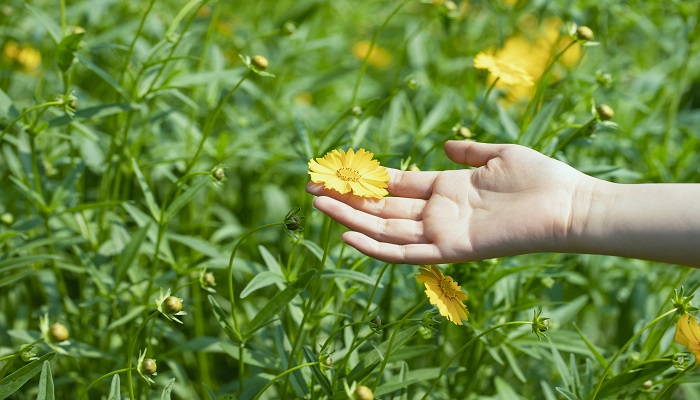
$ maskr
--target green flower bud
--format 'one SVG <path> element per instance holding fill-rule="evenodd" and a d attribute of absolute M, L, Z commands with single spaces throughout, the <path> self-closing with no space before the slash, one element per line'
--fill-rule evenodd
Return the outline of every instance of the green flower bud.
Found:
<path fill-rule="evenodd" d="M 585 26 L 580 26 L 576 31 L 576 38 L 579 40 L 584 41 L 588 41 L 592 40 L 594 36 L 593 32 L 589 27 Z"/>
<path fill-rule="evenodd" d="M 141 366 L 141 370 L 145 373 L 151 375 L 155 374 L 157 371 L 157 365 L 155 360 L 150 358 L 147 358 L 142 361 Z"/>
<path fill-rule="evenodd" d="M 65 325 L 57 322 L 51 325 L 49 331 L 50 337 L 53 342 L 58 343 L 68 340 L 69 336 L 69 333 Z"/>
<path fill-rule="evenodd" d="M 614 110 L 609 106 L 605 104 L 602 104 L 596 108 L 596 110 L 598 114 L 600 119 L 604 121 L 611 120 L 614 116 Z"/>
<path fill-rule="evenodd" d="M 174 296 L 169 296 L 164 300 L 163 304 L 164 308 L 170 313 L 172 314 L 176 314 L 182 311 L 183 306 L 182 301 L 183 300 Z"/>
<path fill-rule="evenodd" d="M 374 395 L 372 391 L 369 387 L 365 386 L 360 386 L 355 389 L 354 396 L 355 400 L 374 400 Z"/>
<path fill-rule="evenodd" d="M 268 68 L 269 64 L 268 59 L 263 56 L 259 55 L 255 55 L 257 56 L 252 57 L 251 62 L 253 66 L 257 69 L 261 71 L 265 71 Z"/>

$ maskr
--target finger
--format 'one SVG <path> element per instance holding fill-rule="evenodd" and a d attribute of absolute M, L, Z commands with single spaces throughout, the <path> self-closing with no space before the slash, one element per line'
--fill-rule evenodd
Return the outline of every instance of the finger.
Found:
<path fill-rule="evenodd" d="M 404 197 L 422 199 L 427 199 L 431 197 L 434 182 L 438 175 L 438 171 L 403 171 L 387 167 L 390 177 L 387 190 L 391 195 L 399 197 Z"/>
<path fill-rule="evenodd" d="M 454 162 L 475 167 L 480 167 L 486 165 L 488 161 L 499 156 L 502 151 L 506 149 L 508 145 L 500 144 L 482 143 L 465 140 L 454 141 L 456 140 L 451 140 L 446 142 L 444 147 L 446 155 Z"/>
<path fill-rule="evenodd" d="M 323 185 L 309 182 L 306 188 L 307 192 L 319 196 L 327 196 L 345 203 L 356 209 L 382 218 L 390 219 L 394 218 L 416 220 L 422 219 L 422 213 L 427 201 L 420 199 L 407 198 L 399 197 L 386 197 L 381 199 L 365 198 L 349 194 L 342 194 L 334 190 L 325 189 Z"/>
<path fill-rule="evenodd" d="M 426 240 L 423 233 L 423 223 L 418 221 L 403 219 L 385 219 L 357 210 L 342 202 L 326 196 L 317 198 L 314 202 L 314 207 L 327 214 L 332 218 L 340 223 L 353 230 L 361 232 L 377 240 L 396 244 L 425 243 Z"/>
<path fill-rule="evenodd" d="M 359 232 L 349 231 L 342 234 L 342 240 L 366 255 L 382 261 L 393 263 L 398 263 L 413 264 L 417 265 L 442 263 L 444 258 L 435 244 L 410 244 L 402 245 L 380 242 L 370 237 Z"/>

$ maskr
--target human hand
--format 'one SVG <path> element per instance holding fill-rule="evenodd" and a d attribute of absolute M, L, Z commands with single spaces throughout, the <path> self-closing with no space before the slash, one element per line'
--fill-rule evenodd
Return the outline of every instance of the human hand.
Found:
<path fill-rule="evenodd" d="M 578 203 L 583 203 L 596 180 L 558 161 L 528 148 L 516 145 L 488 144 L 469 141 L 448 141 L 445 145 L 445 153 L 453 161 L 478 168 L 461 170 L 408 172 L 387 168 L 390 175 L 387 191 L 393 196 L 380 199 L 367 199 L 326 189 L 321 184 L 309 183 L 306 188 L 309 193 L 319 196 L 313 206 L 352 230 L 342 235 L 342 240 L 367 255 L 387 262 L 417 264 L 460 262 L 545 251 L 567 251 L 569 231 L 580 224 L 575 221 L 586 217 Z"/>

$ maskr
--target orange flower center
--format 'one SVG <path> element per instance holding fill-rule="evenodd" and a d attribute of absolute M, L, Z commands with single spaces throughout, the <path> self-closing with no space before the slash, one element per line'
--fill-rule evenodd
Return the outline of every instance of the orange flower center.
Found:
<path fill-rule="evenodd" d="M 337 177 L 345 181 L 350 181 L 355 182 L 359 180 L 360 176 L 360 174 L 356 171 L 352 169 L 347 167 L 339 168 L 336 172 Z"/>

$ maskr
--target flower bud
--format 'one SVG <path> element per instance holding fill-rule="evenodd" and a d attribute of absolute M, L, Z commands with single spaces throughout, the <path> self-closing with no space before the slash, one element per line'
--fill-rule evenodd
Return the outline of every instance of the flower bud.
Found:
<path fill-rule="evenodd" d="M 470 129 L 465 127 L 461 127 L 457 130 L 457 134 L 462 137 L 466 139 L 468 139 L 472 138 L 473 135 Z"/>
<path fill-rule="evenodd" d="M 1 215 L 0 216 L 0 220 L 4 225 L 9 226 L 13 224 L 14 222 L 14 218 L 13 214 L 9 213 L 5 213 Z"/>
<path fill-rule="evenodd" d="M 222 181 L 225 177 L 225 172 L 223 168 L 219 167 L 215 169 L 213 173 L 213 177 L 218 181 Z"/>
<path fill-rule="evenodd" d="M 268 68 L 269 64 L 268 59 L 263 56 L 259 55 L 255 55 L 257 56 L 252 57 L 251 62 L 253 66 L 257 69 L 261 71 L 265 71 Z"/>
<path fill-rule="evenodd" d="M 355 105 L 357 106 L 353 106 L 351 110 L 351 114 L 357 117 L 361 116 L 363 112 L 363 109 L 359 106 Z"/>
<path fill-rule="evenodd" d="M 585 26 L 580 26 L 576 31 L 576 38 L 579 40 L 584 41 L 588 41 L 592 40 L 594 36 L 593 32 L 589 27 Z"/>
<path fill-rule="evenodd" d="M 408 170 L 411 171 L 415 172 L 420 171 L 420 168 L 414 163 L 409 166 Z"/>
<path fill-rule="evenodd" d="M 150 358 L 147 358 L 142 361 L 141 366 L 141 370 L 145 373 L 151 375 L 155 374 L 157 371 L 157 365 L 155 360 Z"/>
<path fill-rule="evenodd" d="M 301 226 L 301 219 L 302 218 L 297 215 L 291 215 L 286 221 L 285 225 L 288 230 L 293 231 L 299 230 Z"/>
<path fill-rule="evenodd" d="M 163 305 L 164 307 L 169 313 L 174 314 L 178 313 L 182 310 L 183 306 L 182 301 L 181 299 L 174 296 L 169 296 L 164 300 Z"/>
<path fill-rule="evenodd" d="M 614 116 L 614 110 L 609 106 L 605 104 L 603 104 L 596 108 L 598 115 L 601 120 L 606 121 L 612 119 Z"/>
<path fill-rule="evenodd" d="M 286 21 L 283 26 L 283 30 L 284 34 L 289 36 L 290 35 L 294 34 L 296 32 L 297 28 L 296 24 L 292 21 Z"/>
<path fill-rule="evenodd" d="M 205 285 L 209 287 L 212 287 L 216 285 L 216 281 L 214 276 L 213 273 L 209 272 L 208 272 L 204 274 L 203 279 L 202 279 Z"/>
<path fill-rule="evenodd" d="M 65 325 L 58 322 L 51 325 L 49 331 L 50 337 L 53 342 L 58 343 L 65 341 L 69 338 L 69 333 Z"/>
<path fill-rule="evenodd" d="M 653 386 L 653 382 L 652 380 L 648 380 L 643 383 L 642 387 L 647 390 L 651 389 Z"/>
<path fill-rule="evenodd" d="M 360 386 L 355 389 L 354 396 L 355 400 L 374 400 L 374 395 L 372 391 L 369 387 L 365 386 Z"/>

